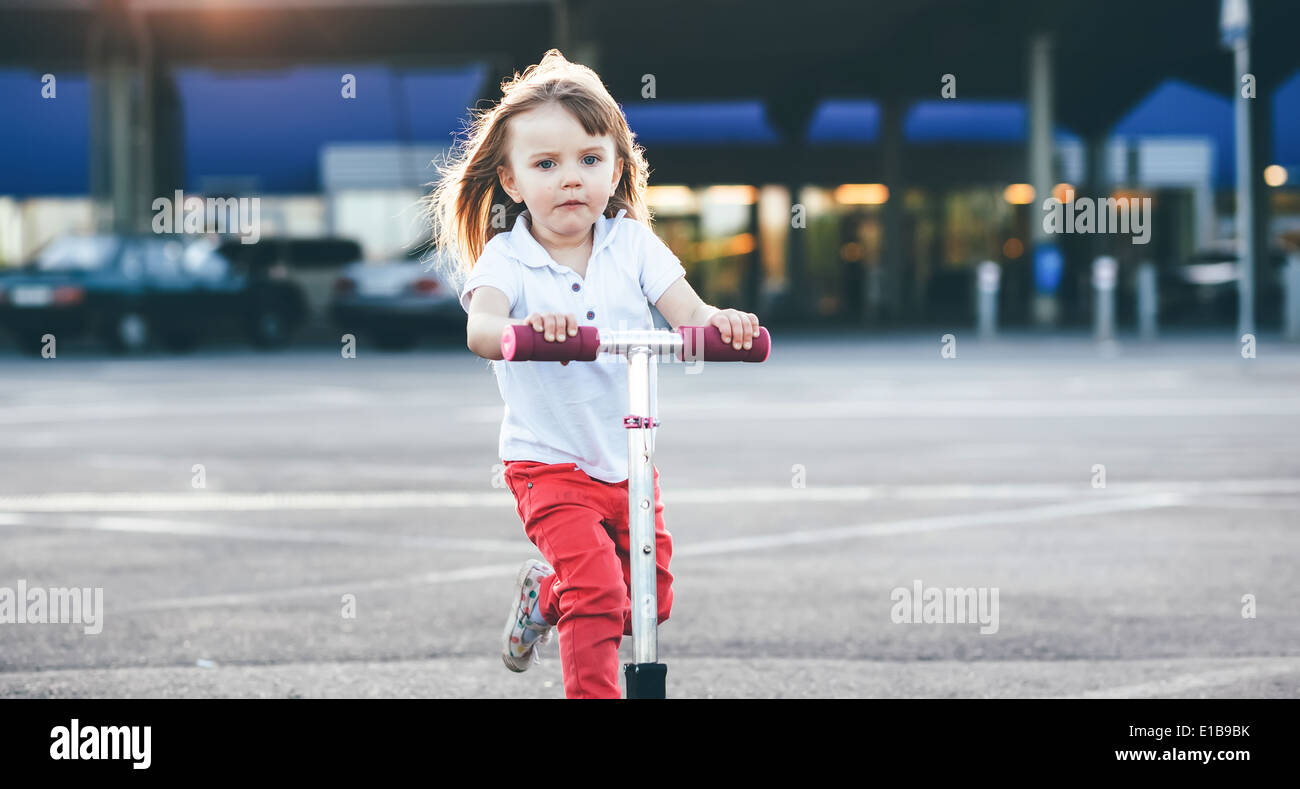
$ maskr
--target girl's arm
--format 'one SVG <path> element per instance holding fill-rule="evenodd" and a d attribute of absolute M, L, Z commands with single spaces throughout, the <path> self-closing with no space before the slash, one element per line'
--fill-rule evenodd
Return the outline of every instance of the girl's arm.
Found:
<path fill-rule="evenodd" d="M 489 286 L 482 286 L 475 289 L 471 299 L 467 322 L 467 346 L 475 354 L 491 360 L 503 360 L 501 349 L 501 336 L 506 326 L 510 325 L 527 324 L 527 319 L 513 319 L 509 317 L 510 306 L 507 296 L 499 289 Z"/>
<path fill-rule="evenodd" d="M 500 361 L 504 358 L 501 349 L 501 339 L 504 329 L 511 325 L 530 325 L 550 341 L 564 341 L 577 335 L 579 324 L 576 315 L 564 313 L 533 313 L 523 319 L 513 319 L 509 317 L 510 304 L 506 295 L 497 288 L 484 285 L 475 289 L 472 295 L 467 323 L 467 345 L 472 352 L 484 358 Z M 567 366 L 568 361 L 563 361 L 561 366 Z"/>
<path fill-rule="evenodd" d="M 730 343 L 737 349 L 751 347 L 752 338 L 759 333 L 759 319 L 755 314 L 742 312 L 734 309 L 719 309 L 704 303 L 685 279 L 681 277 L 668 288 L 656 303 L 656 307 L 675 331 L 681 326 L 717 326 L 723 341 Z"/>
<path fill-rule="evenodd" d="M 665 290 L 655 306 L 674 330 L 683 325 L 694 326 L 707 325 L 708 320 L 720 310 L 703 302 L 687 281 L 685 277 L 681 277 Z"/>

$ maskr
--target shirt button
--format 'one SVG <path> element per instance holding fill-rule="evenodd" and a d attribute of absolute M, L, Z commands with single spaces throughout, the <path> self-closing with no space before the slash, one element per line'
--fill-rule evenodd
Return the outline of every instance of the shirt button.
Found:
<path fill-rule="evenodd" d="M 587 319 L 594 319 L 595 314 L 594 311 L 589 310 L 587 313 Z"/>
<path fill-rule="evenodd" d="M 573 283 L 572 286 L 572 291 L 577 292 L 581 290 L 579 283 Z"/>
<path fill-rule="evenodd" d="M 527 485 L 528 488 L 532 488 L 533 487 L 533 483 L 532 482 L 528 482 Z"/>

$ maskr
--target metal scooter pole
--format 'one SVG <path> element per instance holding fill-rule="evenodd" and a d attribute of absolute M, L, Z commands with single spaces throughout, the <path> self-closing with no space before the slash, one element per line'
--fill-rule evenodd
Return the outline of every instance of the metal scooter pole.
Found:
<path fill-rule="evenodd" d="M 635 662 L 625 664 L 627 698 L 666 698 L 666 666 L 657 661 L 657 578 L 653 465 L 653 427 L 658 425 L 651 413 L 651 364 L 669 352 L 679 360 L 736 361 L 763 362 L 770 356 L 771 337 L 762 326 L 750 349 L 736 350 L 723 341 L 717 327 L 679 327 L 679 331 L 649 330 L 599 330 L 594 327 L 580 327 L 579 336 L 563 343 L 542 342 L 530 326 L 510 325 L 502 333 L 502 352 L 505 361 L 594 361 L 599 353 L 622 355 L 628 360 L 629 412 L 623 422 L 628 431 L 629 463 L 629 544 L 631 579 L 631 613 Z"/>
<path fill-rule="evenodd" d="M 631 575 L 631 621 L 633 634 L 634 662 L 625 664 L 625 679 L 627 698 L 666 698 L 666 666 L 657 660 L 657 574 L 653 464 L 653 416 L 651 412 L 651 389 L 650 366 L 658 361 L 649 344 L 635 344 L 627 350 L 628 369 L 629 413 L 624 422 L 628 432 L 629 464 L 629 544 Z M 666 332 L 662 342 L 669 347 L 681 347 L 681 335 Z"/>

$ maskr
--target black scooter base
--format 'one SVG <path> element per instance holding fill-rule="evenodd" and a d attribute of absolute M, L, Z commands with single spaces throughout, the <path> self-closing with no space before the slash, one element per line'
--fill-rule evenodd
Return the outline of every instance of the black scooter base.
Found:
<path fill-rule="evenodd" d="M 625 663 L 625 675 L 627 695 L 627 699 L 665 699 L 666 664 L 657 663 Z"/>

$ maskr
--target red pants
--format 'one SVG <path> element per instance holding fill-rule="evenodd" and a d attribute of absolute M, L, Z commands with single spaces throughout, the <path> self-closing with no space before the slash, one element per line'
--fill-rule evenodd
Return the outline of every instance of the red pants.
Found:
<path fill-rule="evenodd" d="M 631 636 L 628 480 L 615 484 L 592 478 L 573 463 L 547 464 L 531 461 L 505 461 L 505 479 L 515 497 L 525 532 L 555 572 L 541 581 L 539 595 L 541 615 L 557 627 L 564 688 L 567 698 L 621 698 L 618 650 L 623 635 Z M 664 525 L 658 470 L 654 468 L 654 479 L 658 623 L 669 617 L 673 594 L 668 566 L 672 549 L 671 537 Z"/>

